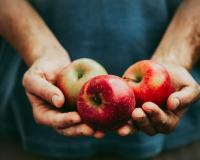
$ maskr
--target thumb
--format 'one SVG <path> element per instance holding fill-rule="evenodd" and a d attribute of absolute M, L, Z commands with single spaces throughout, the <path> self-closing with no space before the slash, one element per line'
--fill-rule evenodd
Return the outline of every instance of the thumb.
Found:
<path fill-rule="evenodd" d="M 170 110 L 175 110 L 179 107 L 183 107 L 183 108 L 189 105 L 193 102 L 199 98 L 200 94 L 200 88 L 198 84 L 193 86 L 188 86 L 184 87 L 179 91 L 173 93 L 168 97 L 167 104 L 167 108 Z"/>
<path fill-rule="evenodd" d="M 60 89 L 55 86 L 51 83 L 49 82 L 45 79 L 37 75 L 26 75 L 26 73 L 23 79 L 23 85 L 27 91 L 45 100 L 55 106 L 59 108 L 63 106 L 65 100 L 64 97 L 63 93 L 60 90 Z"/>

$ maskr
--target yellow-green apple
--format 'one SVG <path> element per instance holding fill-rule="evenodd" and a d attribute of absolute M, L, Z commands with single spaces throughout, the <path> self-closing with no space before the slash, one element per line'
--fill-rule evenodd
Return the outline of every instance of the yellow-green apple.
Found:
<path fill-rule="evenodd" d="M 124 74 L 123 77 L 128 83 L 132 88 L 135 94 L 137 107 L 141 107 L 141 105 L 145 102 L 150 101 L 160 106 L 160 107 L 164 105 L 169 95 L 173 92 L 173 88 L 170 77 L 165 67 L 151 60 L 143 60 L 134 64 L 127 69 Z"/>
<path fill-rule="evenodd" d="M 135 107 L 135 98 L 134 93 L 126 81 L 121 78 L 117 76 L 111 75 L 102 75 L 93 78 L 85 83 L 85 84 L 81 90 L 78 100 L 78 112 L 81 118 L 84 122 L 90 126 L 95 129 L 102 130 L 114 129 L 122 125 L 127 122 L 130 118 L 133 111 Z"/>
<path fill-rule="evenodd" d="M 81 89 L 85 82 L 94 77 L 98 75 L 106 75 L 107 73 L 105 69 L 98 63 L 95 61 L 91 59 L 85 58 L 81 58 L 79 59 L 74 61 L 63 69 L 58 76 L 57 85 L 61 90 L 63 93 L 65 97 L 65 103 L 69 105 L 71 109 L 76 109 L 77 99 L 78 96 Z"/>

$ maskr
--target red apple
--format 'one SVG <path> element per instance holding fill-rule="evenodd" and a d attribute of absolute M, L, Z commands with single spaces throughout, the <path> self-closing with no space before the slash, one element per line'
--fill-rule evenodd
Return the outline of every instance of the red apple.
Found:
<path fill-rule="evenodd" d="M 66 104 L 67 103 L 70 107 L 72 109 L 76 109 L 77 99 L 77 98 L 82 87 L 85 83 L 85 82 L 94 77 L 98 75 L 106 75 L 107 73 L 105 69 L 98 63 L 95 61 L 91 59 L 86 58 L 82 58 L 74 61 L 62 70 L 62 71 L 58 76 L 57 85 L 62 91 L 65 97 Z"/>
<path fill-rule="evenodd" d="M 141 105 L 145 102 L 149 101 L 154 103 L 160 106 L 164 105 L 169 95 L 173 92 L 173 88 L 170 77 L 166 69 L 161 65 L 151 60 L 143 60 L 134 64 L 127 69 L 124 74 L 123 77 L 128 83 L 132 88 L 135 94 L 136 99 L 137 107 L 141 107 Z"/>
<path fill-rule="evenodd" d="M 78 100 L 78 112 L 84 122 L 90 126 L 96 129 L 102 130 L 113 129 L 127 122 L 131 115 L 135 107 L 135 98 L 134 94 L 129 86 L 126 81 L 119 77 L 112 75 L 102 75 L 93 78 L 87 82 L 83 87 L 80 93 Z"/>

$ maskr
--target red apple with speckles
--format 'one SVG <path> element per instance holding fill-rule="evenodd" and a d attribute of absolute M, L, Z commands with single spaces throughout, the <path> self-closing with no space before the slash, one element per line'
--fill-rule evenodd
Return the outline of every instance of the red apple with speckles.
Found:
<path fill-rule="evenodd" d="M 81 58 L 74 61 L 62 70 L 62 71 L 58 76 L 57 85 L 62 91 L 65 97 L 66 106 L 72 110 L 76 110 L 77 100 L 77 98 L 83 85 L 85 84 L 85 82 L 94 77 L 98 75 L 107 75 L 107 73 L 105 69 L 100 64 L 93 60 L 88 58 Z"/>
<path fill-rule="evenodd" d="M 83 87 L 80 93 L 78 100 L 78 112 L 84 122 L 93 128 L 101 130 L 113 129 L 118 127 L 122 125 L 127 122 L 130 118 L 133 111 L 135 107 L 135 98 L 134 94 L 132 90 L 129 86 L 126 81 L 119 77 L 112 75 L 102 75 L 93 78 L 87 82 Z"/>
<path fill-rule="evenodd" d="M 143 103 L 148 102 L 152 102 L 160 106 L 160 107 L 164 105 L 167 99 L 172 92 L 173 92 L 173 88 L 170 77 L 165 67 L 151 60 L 143 60 L 134 64 L 127 69 L 124 74 L 123 77 L 128 83 L 132 88 L 135 94 L 137 107 L 141 107 Z"/>

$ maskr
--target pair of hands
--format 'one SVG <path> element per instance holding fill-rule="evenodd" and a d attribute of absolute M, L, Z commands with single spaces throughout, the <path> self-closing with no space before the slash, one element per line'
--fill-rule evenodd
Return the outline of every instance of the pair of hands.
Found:
<path fill-rule="evenodd" d="M 80 117 L 77 112 L 73 112 L 63 113 L 59 110 L 63 105 L 65 100 L 63 94 L 58 87 L 55 86 L 56 81 L 59 73 L 64 67 L 70 63 L 70 61 L 67 56 L 58 56 L 54 57 L 54 55 L 48 56 L 44 56 L 35 61 L 28 71 L 24 74 L 23 83 L 26 93 L 32 106 L 34 119 L 37 123 L 54 128 L 57 132 L 63 135 L 68 136 L 93 136 L 97 138 L 100 138 L 104 136 L 104 133 L 100 131 L 95 131 L 87 125 L 82 122 Z M 168 133 L 175 129 L 181 118 L 186 111 L 189 105 L 200 97 L 200 88 L 196 81 L 192 77 L 188 71 L 183 67 L 178 65 L 166 63 L 167 64 L 162 63 L 168 71 L 171 77 L 173 85 L 175 88 L 175 92 L 170 95 L 167 101 L 166 110 L 162 110 L 160 107 L 153 103 L 149 102 L 144 103 L 141 108 L 137 108 L 133 111 L 132 116 L 132 120 L 122 127 L 117 130 L 119 135 L 124 136 L 134 133 L 136 130 L 140 130 L 144 132 L 149 135 L 154 135 L 158 133 Z"/>

